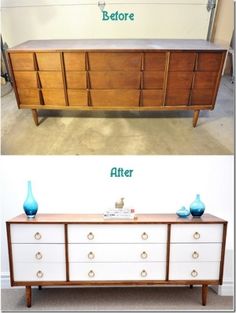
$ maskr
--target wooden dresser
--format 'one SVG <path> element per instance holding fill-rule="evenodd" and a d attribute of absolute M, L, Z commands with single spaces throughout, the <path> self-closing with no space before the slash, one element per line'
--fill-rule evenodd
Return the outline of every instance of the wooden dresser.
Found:
<path fill-rule="evenodd" d="M 216 98 L 225 58 L 226 50 L 212 43 L 202 40 L 39 40 L 37 41 L 28 41 L 8 50 L 8 58 L 16 97 L 19 108 L 32 110 L 34 121 L 38 126 L 38 115 L 37 110 L 43 109 L 78 110 L 134 110 L 138 111 L 177 110 L 194 110 L 193 126 L 196 126 L 200 110 L 214 110 Z"/>
<path fill-rule="evenodd" d="M 35 219 L 29 219 L 23 214 L 6 222 L 8 242 L 11 286 L 26 286 L 26 306 L 31 307 L 31 286 L 79 285 L 94 286 L 117 285 L 121 286 L 156 285 L 160 284 L 173 285 L 202 285 L 202 304 L 206 306 L 208 285 L 220 285 L 223 281 L 224 262 L 227 222 L 208 213 L 199 218 L 189 217 L 185 219 L 178 218 L 175 214 L 139 214 L 135 220 L 104 220 L 102 215 L 58 214 L 38 214 Z"/>

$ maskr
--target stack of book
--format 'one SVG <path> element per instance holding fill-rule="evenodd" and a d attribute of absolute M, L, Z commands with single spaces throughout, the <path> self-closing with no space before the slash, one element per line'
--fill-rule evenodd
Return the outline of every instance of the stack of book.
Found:
<path fill-rule="evenodd" d="M 106 211 L 105 211 L 103 215 L 104 219 L 135 219 L 135 211 L 134 209 L 122 208 L 123 209 L 113 208 L 115 209 L 110 209 Z"/>

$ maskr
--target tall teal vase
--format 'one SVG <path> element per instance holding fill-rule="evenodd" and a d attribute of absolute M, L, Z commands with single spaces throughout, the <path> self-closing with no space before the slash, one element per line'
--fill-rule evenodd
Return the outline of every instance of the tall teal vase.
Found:
<path fill-rule="evenodd" d="M 201 201 L 200 196 L 201 195 L 197 194 L 194 202 L 192 203 L 191 203 L 190 207 L 190 211 L 192 215 L 192 216 L 197 217 L 198 217 L 202 216 L 205 210 L 205 204 Z"/>
<path fill-rule="evenodd" d="M 32 188 L 31 181 L 28 181 L 28 190 L 27 197 L 24 203 L 23 204 L 24 211 L 28 218 L 33 218 L 35 217 L 38 210 L 38 204 L 36 200 L 35 200 L 32 192 Z"/>

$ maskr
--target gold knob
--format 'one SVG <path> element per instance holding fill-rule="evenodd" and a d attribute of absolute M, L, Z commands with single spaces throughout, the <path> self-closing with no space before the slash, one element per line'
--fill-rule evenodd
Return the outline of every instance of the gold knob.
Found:
<path fill-rule="evenodd" d="M 199 253 L 195 251 L 194 251 L 192 255 L 193 260 L 194 259 L 197 259 L 199 257 Z"/>
<path fill-rule="evenodd" d="M 35 255 L 35 258 L 38 260 L 42 259 L 43 256 L 41 252 L 37 252 Z"/>
<path fill-rule="evenodd" d="M 148 239 L 148 235 L 145 231 L 141 236 L 141 237 L 143 240 L 147 240 Z"/>
<path fill-rule="evenodd" d="M 142 270 L 141 273 L 141 277 L 146 277 L 147 275 L 147 274 L 146 270 Z"/>
<path fill-rule="evenodd" d="M 193 277 L 197 277 L 198 276 L 198 272 L 195 270 L 194 269 L 191 273 L 192 278 Z"/>
<path fill-rule="evenodd" d="M 93 240 L 94 238 L 94 236 L 92 232 L 90 232 L 87 236 L 87 237 L 89 240 Z"/>
<path fill-rule="evenodd" d="M 88 274 L 89 277 L 92 278 L 96 275 L 95 274 L 91 269 Z"/>
<path fill-rule="evenodd" d="M 95 254 L 93 252 L 89 252 L 88 255 L 89 260 L 90 259 L 94 259 L 95 258 Z"/>
<path fill-rule="evenodd" d="M 199 239 L 200 237 L 200 233 L 196 232 L 193 234 L 194 239 Z"/>
<path fill-rule="evenodd" d="M 143 251 L 140 256 L 141 256 L 142 259 L 146 259 L 148 256 L 148 254 L 144 251 Z"/>
<path fill-rule="evenodd" d="M 38 232 L 36 232 L 34 236 L 34 237 L 36 240 L 40 240 L 42 237 L 40 233 Z"/>
<path fill-rule="evenodd" d="M 36 275 L 38 278 L 42 278 L 43 277 L 43 273 L 40 269 L 36 274 Z"/>

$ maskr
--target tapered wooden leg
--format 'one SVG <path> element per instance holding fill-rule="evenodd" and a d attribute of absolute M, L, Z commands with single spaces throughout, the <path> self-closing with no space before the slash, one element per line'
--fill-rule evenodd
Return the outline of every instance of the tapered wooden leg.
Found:
<path fill-rule="evenodd" d="M 26 286 L 26 303 L 27 307 L 31 307 L 31 297 L 32 299 L 31 294 L 31 286 Z"/>
<path fill-rule="evenodd" d="M 38 120 L 38 113 L 36 109 L 32 109 L 32 113 L 33 119 L 35 123 L 36 127 L 37 126 L 39 125 Z"/>
<path fill-rule="evenodd" d="M 42 288 L 42 286 L 38 286 L 38 290 L 41 290 Z"/>
<path fill-rule="evenodd" d="M 207 302 L 208 287 L 208 285 L 202 285 L 202 305 L 205 306 Z"/>
<path fill-rule="evenodd" d="M 197 124 L 200 111 L 201 110 L 196 110 L 194 111 L 193 122 L 193 127 L 196 127 Z"/>
<path fill-rule="evenodd" d="M 194 288 L 193 287 L 193 285 L 190 285 L 190 289 Z"/>

